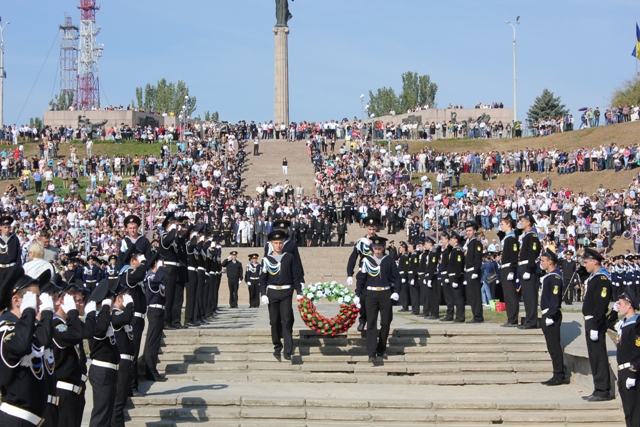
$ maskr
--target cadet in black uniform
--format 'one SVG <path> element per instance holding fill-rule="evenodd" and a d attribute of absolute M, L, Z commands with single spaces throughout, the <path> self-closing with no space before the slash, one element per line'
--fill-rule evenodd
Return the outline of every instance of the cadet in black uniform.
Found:
<path fill-rule="evenodd" d="M 562 300 L 562 281 L 561 272 L 557 265 L 558 261 L 558 256 L 551 250 L 542 253 L 540 263 L 541 267 L 547 274 L 543 277 L 542 284 L 540 306 L 543 320 L 542 327 L 548 351 L 552 361 L 553 371 L 553 378 L 541 383 L 550 386 L 555 386 L 563 384 L 568 384 L 568 378 L 566 378 L 564 365 L 560 331 L 562 320 L 561 306 Z"/>
<path fill-rule="evenodd" d="M 573 252 L 568 249 L 564 251 L 564 256 L 560 263 L 563 279 L 563 286 L 564 288 L 563 293 L 564 297 L 563 300 L 565 304 L 572 305 L 574 297 L 574 286 L 576 282 L 577 274 L 575 274 L 577 266 L 576 260 L 573 257 Z"/>
<path fill-rule="evenodd" d="M 118 280 L 119 270 L 116 266 L 117 262 L 117 255 L 110 255 L 108 259 L 109 263 L 105 271 L 105 276 L 109 281 L 110 286 L 115 286 L 115 284 Z"/>
<path fill-rule="evenodd" d="M 148 239 L 139 233 L 139 229 L 142 223 L 141 218 L 135 215 L 130 215 L 124 218 L 124 224 L 127 234 L 122 240 L 121 239 L 116 266 L 118 273 L 124 264 L 123 261 L 123 257 L 127 251 L 131 246 L 135 246 L 139 252 L 143 254 L 145 258 L 149 258 L 151 254 L 151 245 Z"/>
<path fill-rule="evenodd" d="M 197 259 L 198 231 L 192 231 L 186 244 L 188 279 L 186 286 L 186 297 L 185 320 L 185 324 L 188 326 L 201 326 L 202 324 L 199 320 L 201 316 L 199 303 L 203 300 L 197 296 L 203 293 L 199 290 L 198 275 L 198 263 Z"/>
<path fill-rule="evenodd" d="M 465 231 L 467 240 L 464 246 L 466 250 L 465 257 L 465 272 L 466 286 L 465 291 L 467 300 L 470 306 L 473 317 L 468 323 L 484 323 L 481 290 L 481 284 L 480 279 L 483 256 L 483 245 L 478 239 L 476 234 L 478 227 L 475 222 L 470 221 L 465 224 Z"/>
<path fill-rule="evenodd" d="M 640 317 L 637 313 L 640 307 L 636 293 L 632 287 L 627 287 L 624 293 L 618 296 L 618 313 L 624 317 L 618 331 L 617 343 L 618 385 L 627 427 L 640 426 L 640 392 L 638 394 L 637 373 L 640 368 Z"/>
<path fill-rule="evenodd" d="M 87 260 L 87 264 L 84 268 L 83 274 L 82 278 L 85 285 L 90 291 L 94 290 L 100 278 L 100 271 L 99 264 L 100 260 L 94 255 L 90 255 Z"/>
<path fill-rule="evenodd" d="M 585 331 L 588 354 L 594 383 L 594 390 L 592 394 L 582 398 L 589 401 L 600 401 L 611 400 L 609 365 L 606 346 L 607 315 L 612 289 L 609 273 L 601 264 L 604 260 L 603 256 L 593 248 L 586 248 L 583 254 L 584 266 L 590 275 L 587 281 L 582 310 L 585 322 Z"/>
<path fill-rule="evenodd" d="M 356 266 L 362 258 L 373 254 L 370 245 L 371 240 L 373 237 L 377 237 L 377 231 L 380 224 L 379 220 L 374 217 L 368 217 L 363 219 L 363 223 L 367 230 L 367 234 L 356 242 L 348 261 L 347 268 L 347 285 L 350 286 L 354 283 L 352 277 L 354 273 Z M 367 321 L 366 312 L 366 302 L 362 298 L 359 322 L 357 329 L 359 331 L 363 331 Z M 362 296 L 366 299 L 366 294 Z"/>
<path fill-rule="evenodd" d="M 14 221 L 13 217 L 9 216 L 0 216 L 0 283 L 10 271 L 11 267 L 22 264 L 21 259 L 21 251 L 19 238 L 11 232 L 11 228 Z"/>
<path fill-rule="evenodd" d="M 93 392 L 93 407 L 91 412 L 90 427 L 101 427 L 109 425 L 112 418 L 118 378 L 118 367 L 120 360 L 120 354 L 116 342 L 114 330 L 111 324 L 112 319 L 111 308 L 115 296 L 109 289 L 108 280 L 102 280 L 91 294 L 91 300 L 96 302 L 101 301 L 99 310 L 96 311 L 94 336 L 89 340 L 92 360 L 89 370 L 89 379 Z"/>
<path fill-rule="evenodd" d="M 274 357 L 280 361 L 283 345 L 282 341 L 284 338 L 284 360 L 291 360 L 293 348 L 292 330 L 294 321 L 292 303 L 293 289 L 298 294 L 297 299 L 301 300 L 302 285 L 303 279 L 301 265 L 295 260 L 295 256 L 291 253 L 283 251 L 287 234 L 281 230 L 275 230 L 268 234 L 268 239 L 271 246 L 271 253 L 263 258 L 262 269 L 260 276 L 260 288 L 262 304 L 268 305 L 272 340 L 274 347 Z"/>
<path fill-rule="evenodd" d="M 502 285 L 505 303 L 507 318 L 507 322 L 501 325 L 504 327 L 517 327 L 519 322 L 519 295 L 516 287 L 519 247 L 518 240 L 514 231 L 514 222 L 509 217 L 501 218 L 500 225 L 500 229 L 505 235 L 501 242 L 502 250 L 500 278 Z"/>
<path fill-rule="evenodd" d="M 531 213 L 525 213 L 520 220 L 523 230 L 523 234 L 521 237 L 521 242 L 518 266 L 518 270 L 520 275 L 520 287 L 525 310 L 525 317 L 524 324 L 517 326 L 521 329 L 530 329 L 537 328 L 538 295 L 539 283 L 537 276 L 537 266 L 536 262 L 541 250 L 541 245 L 537 233 L 532 229 L 535 225 L 535 221 Z"/>
<path fill-rule="evenodd" d="M 166 381 L 166 378 L 161 376 L 157 370 L 158 356 L 162 340 L 163 327 L 164 321 L 165 298 L 163 281 L 164 269 L 158 253 L 153 253 L 151 257 L 146 263 L 148 268 L 144 282 L 146 290 L 147 308 L 147 317 L 148 327 L 144 350 L 146 375 L 146 379 L 150 381 Z"/>
<path fill-rule="evenodd" d="M 409 272 L 411 268 L 411 252 L 409 250 L 409 246 L 404 242 L 400 242 L 400 254 L 397 265 L 398 265 L 399 273 L 402 285 L 407 284 L 409 280 Z M 408 286 L 402 286 L 400 292 L 399 291 L 400 297 L 399 303 L 401 307 L 399 312 L 408 312 L 409 294 Z"/>
<path fill-rule="evenodd" d="M 228 282 L 229 292 L 229 302 L 230 308 L 238 308 L 238 292 L 239 284 L 243 278 L 243 271 L 242 264 L 237 259 L 237 251 L 231 251 L 229 257 L 222 262 L 222 267 L 226 267 L 226 274 Z"/>
<path fill-rule="evenodd" d="M 421 284 L 425 271 L 423 261 L 426 255 L 423 250 L 423 245 L 421 241 L 419 241 L 411 257 L 410 266 L 411 267 L 409 279 L 409 293 L 412 309 L 412 314 L 416 315 L 420 315 L 421 297 Z"/>
<path fill-rule="evenodd" d="M 249 291 L 249 308 L 259 308 L 260 304 L 259 282 L 262 265 L 257 263 L 259 255 L 255 253 L 249 255 L 249 262 L 247 265 L 244 279 Z"/>
<path fill-rule="evenodd" d="M 340 217 L 337 226 L 337 234 L 338 238 L 337 245 L 341 247 L 343 247 L 345 243 L 345 237 L 347 233 L 347 225 L 345 221 L 344 222 L 344 218 Z"/>
<path fill-rule="evenodd" d="M 453 304 L 455 307 L 455 318 L 452 320 L 457 323 L 461 323 L 465 322 L 465 304 L 463 284 L 464 280 L 464 252 L 460 244 L 463 238 L 455 232 L 450 232 L 450 244 L 452 248 L 449 257 L 447 268 L 447 274 L 453 297 Z"/>
<path fill-rule="evenodd" d="M 424 317 L 431 320 L 439 319 L 440 291 L 441 288 L 437 281 L 437 276 L 438 260 L 440 256 L 440 249 L 438 246 L 434 246 L 435 242 L 428 236 L 426 241 L 427 255 L 427 261 L 424 279 L 425 295 Z"/>
<path fill-rule="evenodd" d="M 159 251 L 164 260 L 164 283 L 166 296 L 165 313 L 165 329 L 182 329 L 181 320 L 182 296 L 177 287 L 179 263 L 177 242 L 178 224 L 178 220 L 171 211 L 166 216 L 162 224 L 164 232 L 161 234 Z"/>
<path fill-rule="evenodd" d="M 366 341 L 368 361 L 374 363 L 377 357 L 387 359 L 386 349 L 391 322 L 393 318 L 392 301 L 398 301 L 399 297 L 398 290 L 402 286 L 397 266 L 394 260 L 384 253 L 387 239 L 375 236 L 371 241 L 372 255 L 362 258 L 360 270 L 356 277 L 357 279 L 356 296 L 366 295 L 365 301 L 367 305 L 367 336 Z M 378 331 L 378 315 L 380 315 L 380 328 Z"/>
<path fill-rule="evenodd" d="M 0 317 L 0 388 L 2 395 L 2 403 L 0 407 L 0 425 L 7 427 L 37 426 L 41 423 L 47 403 L 47 390 L 42 372 L 44 361 L 42 352 L 33 358 L 32 349 L 42 347 L 40 339 L 36 334 L 39 290 L 37 279 L 25 275 L 21 266 L 15 265 L 5 271 L 4 279 L 0 284 L 0 310 L 7 309 Z M 48 319 L 51 328 L 51 315 Z M 40 311 L 46 308 L 41 306 Z"/>
<path fill-rule="evenodd" d="M 299 252 L 298 246 L 295 241 L 290 238 L 289 233 L 289 229 L 291 226 L 291 222 L 287 220 L 278 219 L 273 222 L 273 229 L 283 231 L 287 237 L 284 244 L 282 251 L 283 252 L 291 253 L 294 257 L 295 261 L 297 264 L 296 268 L 302 270 L 302 282 L 299 284 L 304 288 L 304 268 L 302 264 Z M 271 243 L 267 242 L 265 246 L 264 256 L 269 255 L 273 249 Z"/>
<path fill-rule="evenodd" d="M 447 273 L 450 254 L 453 248 L 450 244 L 448 233 L 443 233 L 440 238 L 441 248 L 440 259 L 439 284 L 441 288 L 446 308 L 446 312 L 445 317 L 441 318 L 440 321 L 454 321 L 454 299 L 453 290 Z"/>

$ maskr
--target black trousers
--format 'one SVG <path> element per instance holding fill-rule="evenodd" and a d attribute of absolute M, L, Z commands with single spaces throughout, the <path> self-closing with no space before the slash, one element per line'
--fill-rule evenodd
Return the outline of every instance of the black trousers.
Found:
<path fill-rule="evenodd" d="M 460 321 L 465 321 L 465 287 L 462 282 L 464 281 L 461 275 L 455 282 L 450 278 L 450 284 L 452 291 L 455 310 L 455 320 Z M 452 286 L 455 283 L 457 283 L 457 287 Z"/>
<path fill-rule="evenodd" d="M 199 313 L 197 307 L 197 296 L 198 280 L 197 267 L 189 267 L 188 274 L 189 282 L 185 285 L 186 291 L 186 298 L 185 319 L 185 323 L 198 321 Z"/>
<path fill-rule="evenodd" d="M 159 376 L 157 369 L 158 359 L 158 355 L 161 347 L 164 324 L 164 311 L 159 308 L 153 308 L 149 307 L 147 313 L 147 319 L 148 325 L 147 334 L 144 351 L 146 376 L 150 379 Z"/>
<path fill-rule="evenodd" d="M 424 276 L 420 276 L 419 282 L 420 283 L 415 286 L 419 286 L 420 294 L 420 305 L 422 308 L 422 314 L 427 316 L 429 311 L 427 297 L 428 288 L 427 287 L 425 276 L 423 275 Z"/>
<path fill-rule="evenodd" d="M 558 319 L 550 326 L 545 325 L 547 316 L 543 314 L 542 330 L 544 334 L 548 351 L 552 361 L 553 373 L 553 378 L 564 379 L 565 377 L 565 372 L 563 358 L 563 354 L 560 331 L 562 320 L 562 314 L 559 312 Z"/>
<path fill-rule="evenodd" d="M 100 367 L 92 365 L 89 370 L 89 379 L 93 392 L 93 405 L 89 427 L 102 427 L 109 426 L 112 418 L 116 394 L 118 375 L 118 371 L 112 369 Z M 124 395 L 128 395 L 128 391 Z"/>
<path fill-rule="evenodd" d="M 341 247 L 343 247 L 345 243 L 345 234 L 338 234 L 338 241 L 337 245 Z"/>
<path fill-rule="evenodd" d="M 124 411 L 127 401 L 133 374 L 133 363 L 128 360 L 121 360 L 119 364 L 119 369 L 117 375 L 117 385 L 114 406 L 111 421 L 111 427 L 125 427 L 124 418 Z"/>
<path fill-rule="evenodd" d="M 524 272 L 520 272 L 520 280 L 521 290 L 525 311 L 525 318 L 524 325 L 530 327 L 537 327 L 537 317 L 539 286 L 538 278 L 535 273 L 531 273 L 528 280 L 523 279 Z"/>
<path fill-rule="evenodd" d="M 237 308 L 238 306 L 238 295 L 239 279 L 236 278 L 232 279 L 228 277 L 227 276 L 229 291 L 229 304 L 231 308 Z"/>
<path fill-rule="evenodd" d="M 83 411 L 85 404 L 84 391 L 80 394 L 65 390 L 57 389 L 57 394 L 59 398 L 58 413 L 58 426 L 80 427 L 82 423 Z"/>
<path fill-rule="evenodd" d="M 211 274 L 212 280 L 212 291 L 211 295 L 212 299 L 212 310 L 217 311 L 219 307 L 219 290 L 221 282 L 222 277 L 221 270 Z"/>
<path fill-rule="evenodd" d="M 362 292 L 366 294 L 367 320 L 367 330 L 366 339 L 367 355 L 375 357 L 377 354 L 381 354 L 386 351 L 391 322 L 393 318 L 392 303 L 390 297 L 394 291 L 390 289 L 385 291 L 372 291 L 366 290 Z M 380 315 L 380 328 L 378 328 L 378 315 Z"/>
<path fill-rule="evenodd" d="M 5 427 L 35 427 L 32 423 L 13 416 L 7 414 L 3 412 L 0 412 L 0 426 Z"/>
<path fill-rule="evenodd" d="M 207 283 L 208 276 L 204 267 L 198 267 L 197 274 L 198 283 L 197 296 L 197 303 L 199 307 L 200 319 L 198 320 L 205 318 L 211 314 L 210 308 L 210 304 L 208 304 L 210 292 L 210 288 Z"/>
<path fill-rule="evenodd" d="M 409 290 L 412 309 L 413 314 L 420 314 L 420 309 L 421 297 L 419 279 L 415 279 L 414 284 L 409 286 Z"/>
<path fill-rule="evenodd" d="M 271 330 L 272 343 L 273 343 L 275 352 L 281 352 L 283 349 L 283 341 L 284 339 L 284 354 L 291 354 L 293 350 L 293 327 L 294 321 L 292 303 L 293 290 L 289 289 L 283 290 L 267 289 L 267 294 L 269 301 L 268 307 Z"/>
<path fill-rule="evenodd" d="M 260 304 L 259 281 L 260 280 L 250 281 L 251 284 L 252 285 L 248 286 L 249 298 L 249 307 L 252 308 L 259 308 Z"/>
<path fill-rule="evenodd" d="M 133 316 L 134 318 L 131 323 L 132 331 L 133 335 L 134 351 L 133 355 L 134 357 L 132 372 L 132 378 L 131 387 L 137 390 L 138 386 L 138 380 L 137 376 L 138 370 L 138 359 L 140 352 L 141 340 L 143 335 L 145 324 L 145 320 L 142 318 Z"/>
<path fill-rule="evenodd" d="M 59 421 L 59 410 L 58 406 L 48 403 L 45 408 L 45 411 L 43 416 L 44 420 L 42 427 L 56 427 L 60 426 Z"/>
<path fill-rule="evenodd" d="M 599 339 L 595 342 L 590 339 L 590 331 L 585 329 L 586 340 L 588 355 L 594 383 L 594 395 L 603 396 L 610 396 L 610 385 L 609 364 L 607 356 L 606 341 L 606 329 L 599 331 Z"/>
<path fill-rule="evenodd" d="M 636 387 L 629 389 L 626 388 L 626 381 L 630 376 L 630 372 L 628 368 L 618 372 L 618 387 L 624 413 L 625 417 L 626 426 L 631 427 L 640 426 L 640 394 L 638 391 L 638 384 Z"/>
<path fill-rule="evenodd" d="M 213 280 L 210 273 L 205 270 L 198 269 L 198 278 L 200 282 L 202 280 L 204 290 L 203 291 L 203 301 L 205 317 L 207 317 L 211 315 L 213 311 Z"/>
<path fill-rule="evenodd" d="M 407 279 L 402 283 L 401 288 L 399 294 L 400 297 L 399 302 L 401 306 L 402 310 L 403 310 L 407 311 L 410 300 L 410 282 L 409 284 L 410 279 Z"/>
<path fill-rule="evenodd" d="M 194 317 L 195 321 L 199 321 L 204 319 L 205 315 L 204 294 L 205 290 L 204 285 L 204 275 L 201 280 L 201 272 L 204 273 L 204 271 L 197 268 L 195 274 L 196 291 L 195 294 L 195 309 Z"/>
<path fill-rule="evenodd" d="M 427 279 L 427 283 L 426 294 L 427 304 L 425 310 L 425 315 L 434 316 L 439 316 L 440 295 L 441 287 L 436 279 L 431 279 L 431 287 L 429 287 L 429 279 Z"/>
<path fill-rule="evenodd" d="M 453 290 L 450 283 L 446 283 L 444 278 L 439 279 L 443 294 L 446 307 L 446 315 L 445 319 L 453 320 L 454 316 L 454 297 Z"/>
<path fill-rule="evenodd" d="M 472 279 L 472 272 L 467 272 L 466 275 L 467 284 L 465 289 L 466 295 L 467 300 L 472 312 L 473 320 L 478 321 L 484 321 L 483 312 L 481 292 L 481 288 L 480 277 L 478 273 L 476 279 Z"/>
<path fill-rule="evenodd" d="M 165 288 L 166 301 L 165 306 L 165 323 L 175 325 L 180 324 L 181 318 L 182 295 L 178 296 L 179 293 L 177 279 L 178 268 L 175 266 L 166 265 L 165 263 L 164 269 L 163 284 Z M 179 309 L 175 309 L 175 305 L 179 305 Z M 179 297 L 179 303 L 177 300 Z"/>
<path fill-rule="evenodd" d="M 501 282 L 503 289 L 506 310 L 507 318 L 507 322 L 511 324 L 519 324 L 519 295 L 516 289 L 516 268 L 501 268 Z M 509 274 L 513 273 L 513 280 L 508 280 Z"/>

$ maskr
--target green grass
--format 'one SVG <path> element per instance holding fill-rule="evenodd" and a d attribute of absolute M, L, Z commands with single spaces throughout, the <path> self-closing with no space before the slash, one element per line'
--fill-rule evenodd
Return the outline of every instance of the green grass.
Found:
<path fill-rule="evenodd" d="M 139 156 L 144 156 L 154 154 L 158 157 L 161 153 L 162 143 L 148 144 L 131 140 L 120 143 L 116 143 L 112 141 L 94 141 L 93 152 L 94 155 L 107 155 L 112 156 L 117 154 L 125 156 L 129 153 L 132 157 Z M 86 152 L 85 146 L 77 144 L 78 152 L 79 155 L 84 155 Z"/>

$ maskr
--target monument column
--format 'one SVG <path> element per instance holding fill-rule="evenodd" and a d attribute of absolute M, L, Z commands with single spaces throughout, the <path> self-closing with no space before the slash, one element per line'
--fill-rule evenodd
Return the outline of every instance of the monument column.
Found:
<path fill-rule="evenodd" d="M 274 83 L 274 123 L 289 125 L 289 89 L 288 66 L 288 40 L 289 28 L 285 26 L 278 26 L 273 29 L 275 37 L 275 51 L 274 62 L 275 66 Z"/>

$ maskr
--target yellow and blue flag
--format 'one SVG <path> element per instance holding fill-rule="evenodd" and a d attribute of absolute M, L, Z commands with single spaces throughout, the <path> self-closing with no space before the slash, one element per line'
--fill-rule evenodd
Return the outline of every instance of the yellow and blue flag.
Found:
<path fill-rule="evenodd" d="M 638 58 L 636 59 L 640 59 L 639 57 L 640 53 L 640 27 L 639 29 L 637 22 L 636 25 L 636 43 L 633 50 L 632 55 L 632 56 Z"/>

